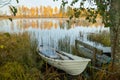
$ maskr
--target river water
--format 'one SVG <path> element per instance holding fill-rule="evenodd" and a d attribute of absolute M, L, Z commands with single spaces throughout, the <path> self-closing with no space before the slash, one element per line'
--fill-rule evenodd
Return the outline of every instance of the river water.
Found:
<path fill-rule="evenodd" d="M 13 19 L 12 23 L 10 20 L 6 19 L 0 20 L 0 32 L 18 33 L 20 32 L 21 33 L 26 32 L 26 31 L 30 33 L 31 37 L 33 37 L 37 39 L 39 43 L 38 44 L 38 45 L 42 45 L 51 46 L 55 48 L 58 48 L 58 46 L 64 47 L 63 45 L 66 43 L 70 45 L 74 45 L 75 41 L 75 39 L 78 39 L 83 41 L 89 44 L 93 45 L 95 43 L 93 43 L 88 40 L 87 39 L 87 34 L 94 33 L 98 33 L 104 30 L 109 31 L 109 28 L 105 28 L 103 25 L 99 24 L 95 25 L 91 25 L 83 21 L 79 21 L 79 23 L 76 22 L 70 23 L 67 22 L 66 19 L 60 19 L 54 18 L 56 19 L 50 18 L 40 18 L 42 19 L 35 18 L 37 19 L 31 18 L 33 19 Z M 68 48 L 70 48 L 69 46 Z"/>

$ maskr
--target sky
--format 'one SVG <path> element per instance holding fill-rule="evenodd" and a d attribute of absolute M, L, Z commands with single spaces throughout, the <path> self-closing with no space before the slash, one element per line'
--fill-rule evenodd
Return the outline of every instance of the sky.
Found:
<path fill-rule="evenodd" d="M 61 0 L 55 1 L 55 2 L 52 0 L 19 0 L 19 3 L 16 2 L 16 0 L 11 0 L 10 4 L 9 5 L 18 6 L 22 6 L 23 5 L 27 7 L 31 7 L 42 6 L 40 5 L 44 6 L 48 6 L 55 7 L 55 6 L 60 7 L 61 3 Z M 8 12 L 9 8 L 8 9 L 8 5 L 4 6 L 5 7 L 1 7 L 1 4 L 0 6 L 0 13 L 1 11 L 4 12 Z M 92 7 L 94 6 L 88 4 L 88 2 L 86 2 L 85 7 L 93 6 Z M 75 7 L 79 7 L 80 2 L 79 4 L 79 2 L 75 4 Z M 0 0 L 0 4 L 3 2 L 1 1 L 10 1 L 8 0 Z M 72 0 L 68 0 L 69 4 L 68 2 L 68 6 Z M 80 1 L 82 0 L 78 0 Z"/>
<path fill-rule="evenodd" d="M 62 0 L 55 1 L 51 0 L 19 0 L 19 4 L 16 4 L 16 0 L 12 0 L 11 3 L 11 4 L 16 5 L 24 5 L 28 7 L 34 6 L 38 6 L 43 5 L 44 6 L 48 6 L 48 5 L 53 7 L 56 6 L 60 6 L 61 4 L 61 2 Z M 76 2 L 75 7 L 79 7 L 79 2 L 82 1 L 80 0 L 79 1 L 77 4 Z M 86 7 L 90 6 L 87 1 L 85 5 Z M 72 0 L 65 0 L 63 1 L 68 1 L 69 3 L 67 4 L 70 4 Z M 92 6 L 93 6 L 93 5 L 92 4 Z"/>
<path fill-rule="evenodd" d="M 53 7 L 56 6 L 60 6 L 61 2 L 60 0 L 57 2 L 53 2 L 53 0 L 19 0 L 19 4 L 16 5 L 24 5 L 28 7 L 35 6 L 40 6 L 41 5 L 48 6 L 48 5 Z M 16 4 L 16 1 L 14 0 L 12 0 L 11 4 Z"/>
<path fill-rule="evenodd" d="M 45 6 L 52 6 L 50 7 L 58 6 L 59 7 L 61 3 L 61 0 L 60 0 L 56 2 L 55 2 L 52 0 L 19 0 L 19 3 L 16 2 L 16 0 L 12 0 L 9 2 L 11 3 L 4 6 L 1 5 L 5 5 L 3 3 L 4 1 L 8 2 L 10 0 L 0 0 L 0 5 L 1 3 L 0 8 L 0 14 L 6 14 L 4 13 L 10 14 L 9 11 L 9 5 L 18 6 L 22 6 L 23 5 L 30 8 L 31 7 L 42 6 L 40 5 Z"/>
<path fill-rule="evenodd" d="M 36 6 L 34 7 L 42 5 L 44 6 L 48 6 L 48 5 L 53 7 L 56 6 L 60 6 L 61 4 L 61 2 L 62 0 L 55 1 L 51 0 L 19 0 L 19 3 L 17 4 L 16 0 L 11 0 L 10 4 L 12 5 L 16 5 L 16 6 L 20 5 L 24 5 L 28 7 L 30 7 L 34 6 L 32 7 Z M 7 1 L 8 2 L 10 0 L 0 0 L 0 4 L 2 1 Z M 69 3 L 73 0 L 68 0 Z M 79 3 L 76 5 L 74 6 L 79 6 Z M 67 1 L 67 0 L 66 0 L 66 1 Z"/>

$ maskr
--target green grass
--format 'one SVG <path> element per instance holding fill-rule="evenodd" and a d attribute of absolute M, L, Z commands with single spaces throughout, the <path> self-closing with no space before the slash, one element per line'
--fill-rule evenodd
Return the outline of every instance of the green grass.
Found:
<path fill-rule="evenodd" d="M 30 37 L 28 33 L 18 34 L 0 33 L 0 80 L 111 80 L 115 79 L 115 80 L 119 79 L 120 73 L 112 75 L 104 72 L 105 71 L 101 71 L 93 70 L 93 69 L 88 67 L 81 75 L 75 76 L 71 76 L 65 73 L 65 72 L 53 67 L 49 65 L 44 61 L 41 58 L 36 51 L 37 45 L 37 40 L 32 38 L 32 40 L 30 40 Z M 76 55 L 79 55 L 78 51 L 75 48 L 75 47 L 70 45 L 69 43 L 69 38 L 65 38 L 61 45 L 59 44 L 61 48 L 64 47 L 68 46 L 68 49 L 71 46 L 72 50 L 72 53 Z M 107 69 L 109 70 L 112 69 L 108 67 Z M 103 69 L 105 69 L 107 68 L 103 66 Z M 115 69 L 117 69 L 116 67 Z M 89 73 L 89 77 L 88 75 Z"/>
<path fill-rule="evenodd" d="M 31 39 L 28 33 L 18 34 L 1 33 L 0 34 L 0 80 L 68 80 L 69 76 L 68 78 L 69 75 L 65 73 L 65 72 L 53 67 L 49 65 L 44 61 L 41 58 L 38 54 L 36 50 L 37 48 L 37 40 L 32 38 L 32 40 L 29 39 Z"/>
<path fill-rule="evenodd" d="M 59 40 L 58 42 L 58 46 L 59 50 L 64 51 L 70 53 L 70 47 L 71 49 L 70 45 L 71 47 L 70 42 L 70 37 L 66 36 L 64 38 Z"/>
<path fill-rule="evenodd" d="M 95 41 L 94 42 L 100 43 L 104 46 L 110 46 L 111 45 L 110 40 L 110 33 L 106 31 L 103 31 L 103 32 L 91 34 L 88 35 L 88 39 L 91 41 Z"/>
<path fill-rule="evenodd" d="M 40 72 L 38 68 L 39 67 L 40 67 L 38 63 L 41 63 L 42 61 L 42 60 L 37 63 L 36 62 L 37 59 L 39 59 L 38 54 L 37 56 L 35 48 L 37 47 L 37 46 L 35 41 L 31 42 L 30 39 L 30 35 L 29 37 L 28 33 L 20 34 L 14 34 L 4 33 L 0 33 L 0 47 L 1 45 L 0 50 L 0 80 L 26 80 L 30 79 L 35 80 L 40 78 Z M 31 45 L 32 42 L 35 45 Z M 32 73 L 34 72 L 35 74 Z"/>

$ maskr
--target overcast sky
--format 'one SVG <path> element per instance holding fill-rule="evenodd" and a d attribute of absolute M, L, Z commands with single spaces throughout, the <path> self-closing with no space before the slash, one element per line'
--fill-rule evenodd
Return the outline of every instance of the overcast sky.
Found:
<path fill-rule="evenodd" d="M 19 3 L 16 2 L 16 0 L 11 0 L 10 4 L 6 5 L 7 6 L 1 7 L 3 4 L 4 6 L 3 2 L 6 1 L 8 2 L 10 0 L 0 0 L 0 5 L 1 3 L 0 7 L 0 11 L 1 14 L 8 13 L 9 15 L 9 6 L 8 8 L 9 5 L 18 6 L 22 6 L 23 5 L 27 7 L 34 7 L 42 5 L 43 6 L 48 6 L 48 5 L 52 7 L 57 6 L 59 7 L 61 3 L 61 1 L 60 0 L 56 2 L 53 2 L 53 0 L 19 0 Z"/>
<path fill-rule="evenodd" d="M 17 4 L 16 0 L 11 0 L 10 5 L 19 6 L 23 5 L 29 7 L 34 7 L 42 5 L 43 6 L 49 6 L 54 7 L 55 6 L 59 7 L 61 4 L 61 0 L 55 1 L 55 2 L 52 0 L 19 0 L 19 3 Z M 7 12 L 8 10 L 8 5 L 7 5 L 3 7 L 0 7 L 0 10 L 4 11 L 2 12 Z M 78 3 L 74 5 L 77 7 L 79 7 L 80 3 L 78 2 Z M 85 7 L 91 6 L 87 3 L 89 2 L 86 2 Z M 10 1 L 8 0 L 0 0 L 0 3 L 2 3 L 2 1 Z M 72 0 L 68 0 L 69 4 Z M 81 0 L 79 0 L 79 1 L 80 1 Z M 0 4 L 0 6 L 1 6 L 1 5 Z"/>
<path fill-rule="evenodd" d="M 56 2 L 55 2 L 52 0 L 19 0 L 19 4 L 16 5 L 24 5 L 28 7 L 37 6 L 44 5 L 45 6 L 49 6 L 47 5 L 52 6 L 60 6 L 61 0 L 60 0 Z M 10 3 L 15 4 L 16 3 L 15 0 L 11 0 L 13 1 Z"/>

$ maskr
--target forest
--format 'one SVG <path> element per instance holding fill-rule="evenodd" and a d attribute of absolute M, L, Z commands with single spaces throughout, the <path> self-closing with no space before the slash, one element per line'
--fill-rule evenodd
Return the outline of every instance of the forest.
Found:
<path fill-rule="evenodd" d="M 30 7 L 30 8 L 25 6 L 26 5 L 20 6 L 17 7 L 17 11 L 16 16 L 13 15 L 11 10 L 9 11 L 10 13 L 10 15 L 7 15 L 7 13 L 5 13 L 2 15 L 1 16 L 1 17 L 5 17 L 9 16 L 18 18 L 22 17 L 20 18 L 25 17 L 30 18 L 34 17 L 32 18 L 37 17 L 52 18 L 70 18 L 74 17 L 70 15 L 75 15 L 76 10 L 77 10 L 77 14 L 79 14 L 79 17 L 82 18 L 86 18 L 87 15 L 91 15 L 89 13 L 89 11 L 92 11 L 94 13 L 98 13 L 96 16 L 98 18 L 100 18 L 100 16 L 99 12 L 97 10 L 87 9 L 89 8 L 84 9 L 84 7 L 82 10 L 78 10 L 76 7 L 76 9 L 69 6 L 65 7 L 59 6 L 61 7 L 54 6 L 56 7 L 46 6 L 34 7 Z"/>

